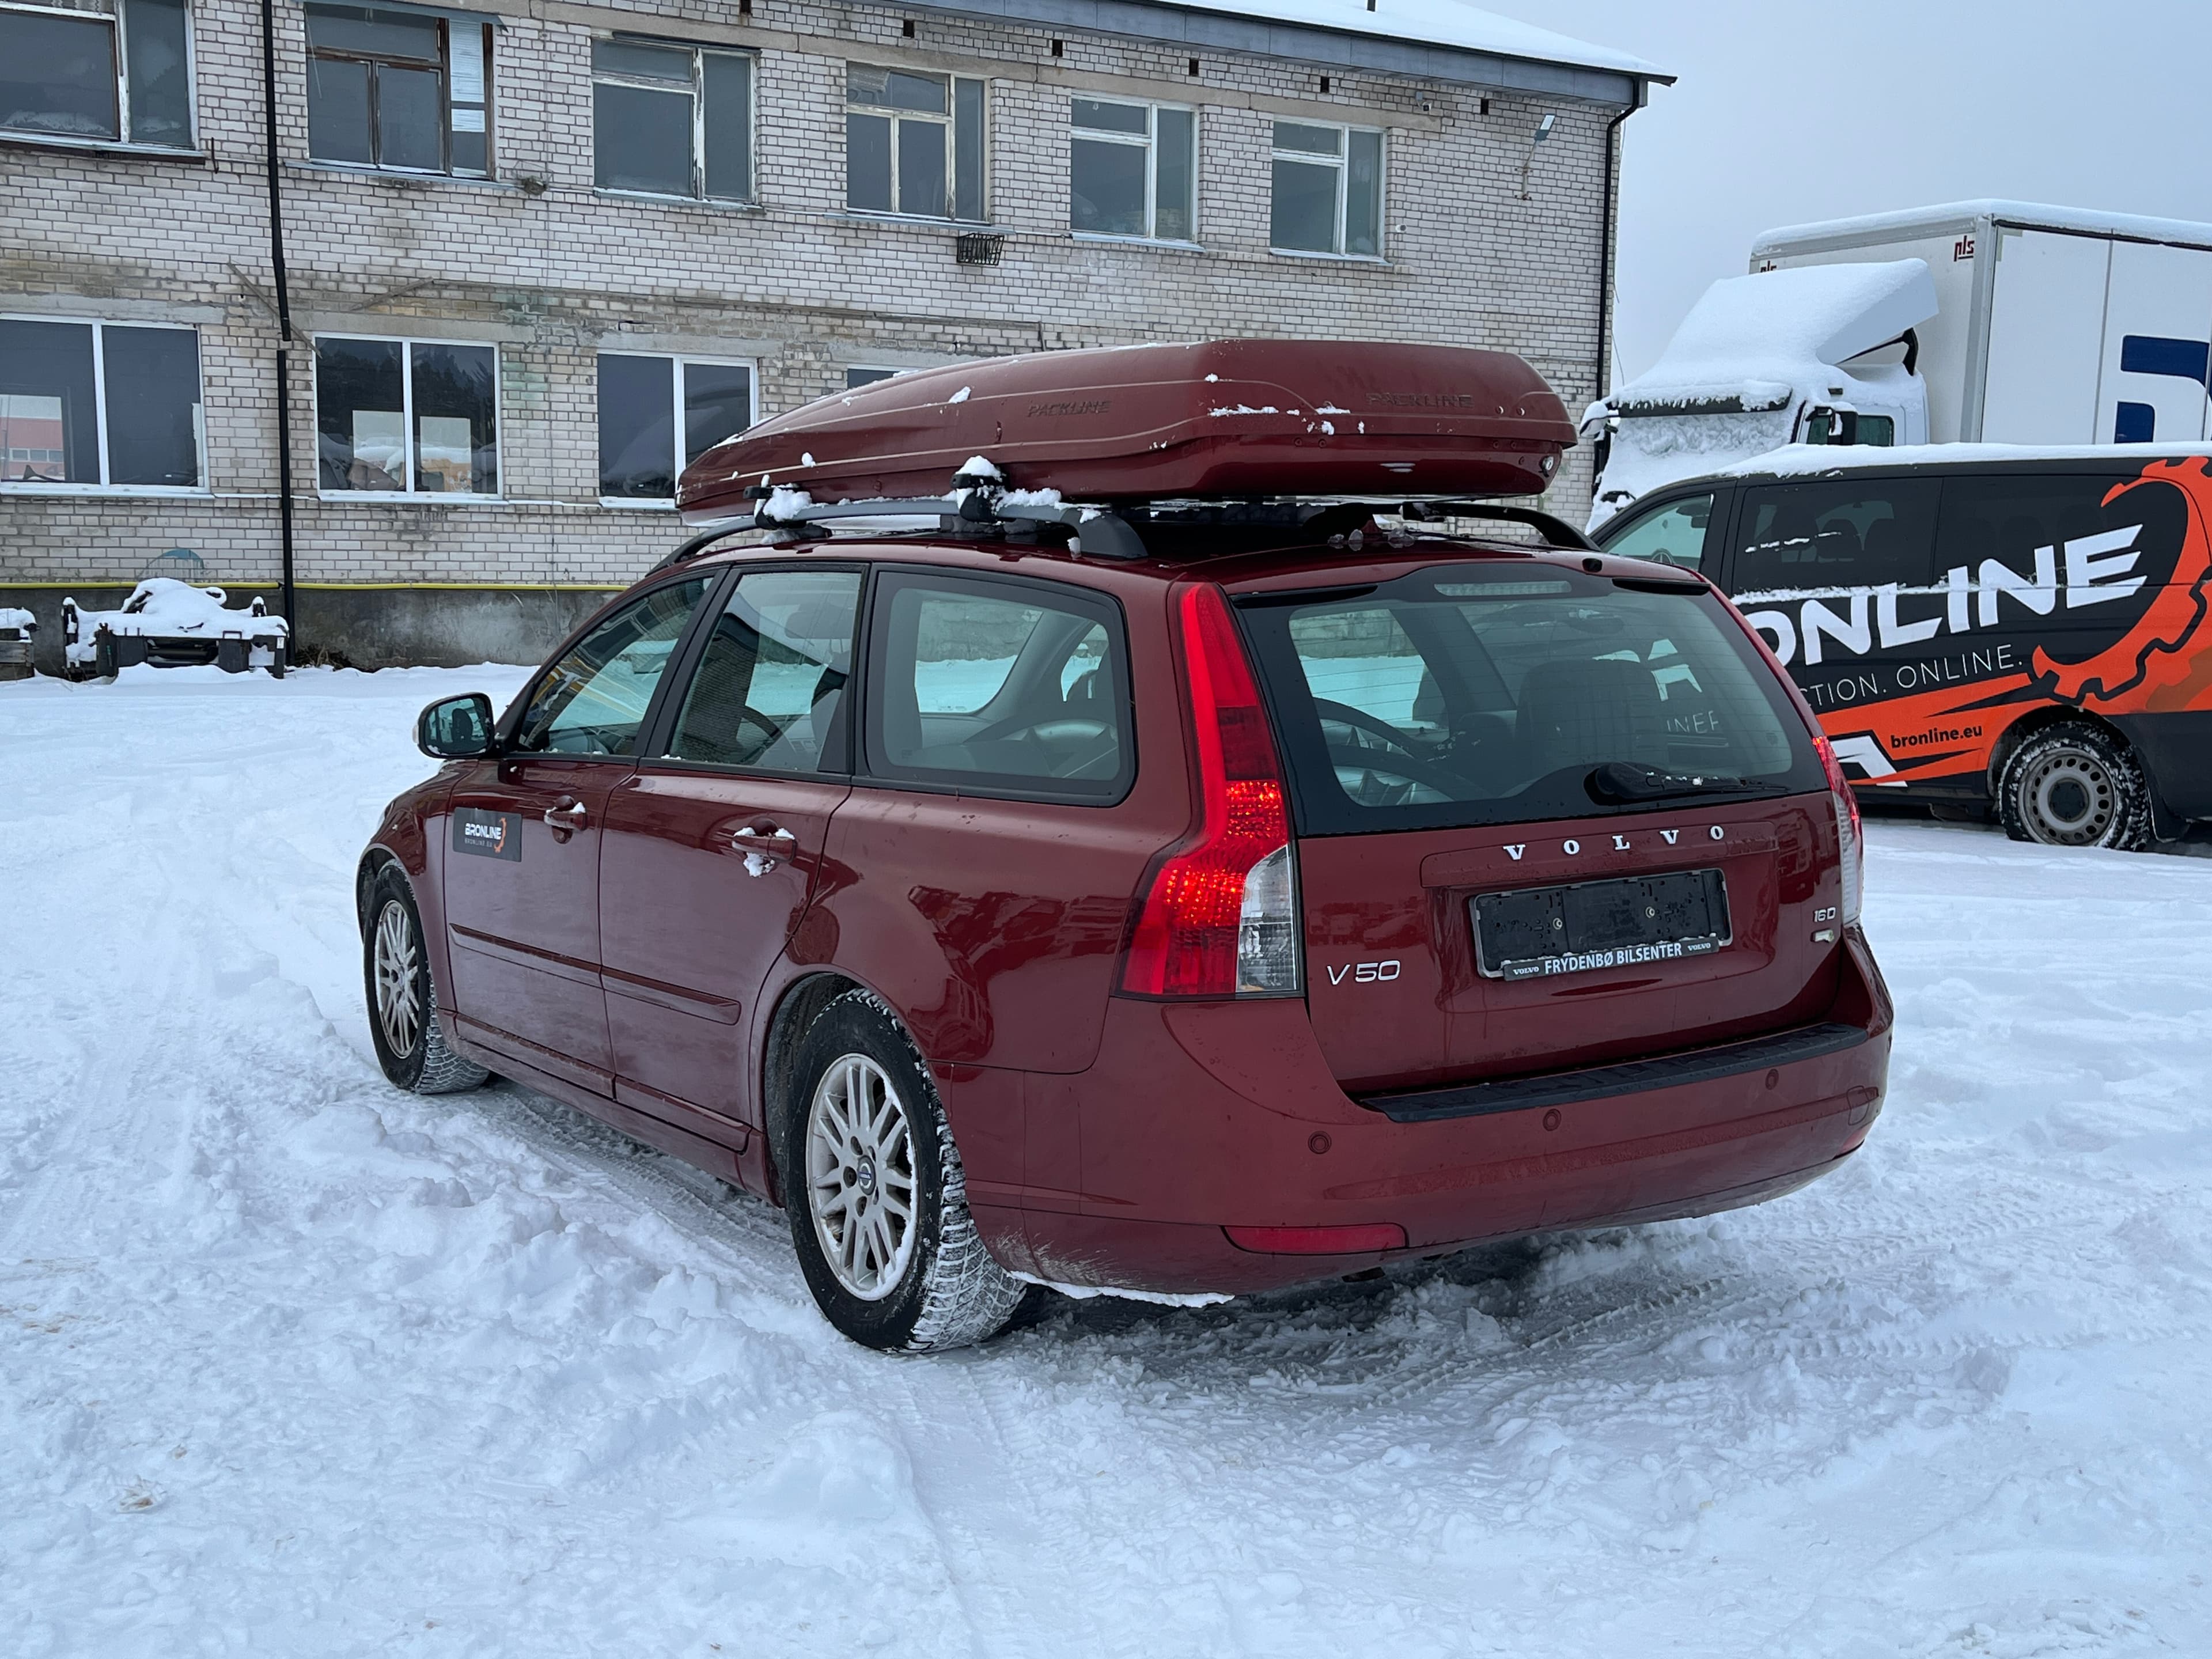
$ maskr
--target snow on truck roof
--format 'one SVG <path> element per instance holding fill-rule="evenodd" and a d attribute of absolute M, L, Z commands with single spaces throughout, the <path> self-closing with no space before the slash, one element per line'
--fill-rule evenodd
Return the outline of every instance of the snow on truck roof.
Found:
<path fill-rule="evenodd" d="M 1656 363 L 1616 391 L 1603 406 L 1624 415 L 1766 410 L 1786 406 L 1802 387 L 1832 377 L 1835 365 L 1888 343 L 1937 313 L 1934 281 L 1924 261 L 1912 260 L 1814 266 L 1721 279 L 1711 285 L 1680 325 Z"/>
<path fill-rule="evenodd" d="M 1802 249 L 1856 243 L 1915 234 L 1945 234 L 1986 219 L 2005 226 L 2212 248 L 2212 224 L 1990 198 L 1965 201 L 1771 228 L 1753 239 L 1753 259 Z"/>

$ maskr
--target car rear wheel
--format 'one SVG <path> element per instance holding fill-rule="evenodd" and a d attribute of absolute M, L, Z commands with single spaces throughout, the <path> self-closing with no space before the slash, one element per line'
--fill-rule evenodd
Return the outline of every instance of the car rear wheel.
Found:
<path fill-rule="evenodd" d="M 825 1318 L 853 1340 L 877 1349 L 918 1352 L 978 1343 L 1006 1327 L 1027 1289 L 989 1257 L 966 1203 L 963 1170 L 934 1088 L 909 1038 L 884 1004 L 858 990 L 830 1001 L 806 1032 L 780 1117 L 776 1143 L 788 1218 L 804 1276 Z"/>
<path fill-rule="evenodd" d="M 419 915 L 408 885 L 395 865 L 386 864 L 372 884 L 364 935 L 364 975 L 369 1023 L 380 1066 L 388 1079 L 400 1088 L 422 1095 L 453 1092 L 481 1085 L 490 1073 L 453 1052 L 447 1043 Z"/>
<path fill-rule="evenodd" d="M 2048 728 L 2026 739 L 2005 763 L 1996 792 L 2002 824 L 2010 838 L 2059 847 L 2093 847 L 2138 851 L 2149 844 L 2151 831 L 2148 786 L 2138 763 L 2120 742 L 2094 726 L 2068 722 Z"/>

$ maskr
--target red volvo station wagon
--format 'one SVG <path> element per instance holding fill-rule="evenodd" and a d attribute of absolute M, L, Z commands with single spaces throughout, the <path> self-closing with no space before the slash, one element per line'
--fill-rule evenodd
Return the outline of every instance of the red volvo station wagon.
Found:
<path fill-rule="evenodd" d="M 1852 796 L 1805 705 L 1739 614 L 1696 574 L 1599 556 L 1544 515 L 1473 500 L 1540 489 L 1573 435 L 1554 397 L 1514 357 L 1432 349 L 1229 341 L 1146 351 L 1051 354 L 905 376 L 766 422 L 693 465 L 682 499 L 705 533 L 578 630 L 498 719 L 481 695 L 432 704 L 417 736 L 442 769 L 392 803 L 358 872 L 370 1022 L 386 1075 L 426 1093 L 510 1076 L 783 1206 L 808 1285 L 832 1323 L 862 1344 L 915 1352 L 982 1340 L 1006 1324 L 1030 1283 L 1171 1294 L 1251 1292 L 1508 1237 L 1705 1213 L 1782 1194 L 1838 1166 L 1868 1134 L 1885 1086 L 1892 1007 L 1858 923 L 1861 848 Z M 1549 548 L 1447 532 L 1504 516 L 1547 532 Z"/>

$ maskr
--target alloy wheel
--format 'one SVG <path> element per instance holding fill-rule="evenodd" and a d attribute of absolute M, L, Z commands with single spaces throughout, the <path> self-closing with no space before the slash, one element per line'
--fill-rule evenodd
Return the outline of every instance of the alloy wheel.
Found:
<path fill-rule="evenodd" d="M 809 1210 L 824 1258 L 842 1288 L 864 1301 L 881 1300 L 898 1287 L 913 1257 L 916 1239 L 916 1186 L 912 1127 L 906 1110 L 884 1068 L 863 1054 L 848 1053 L 826 1068 L 811 1099 L 805 1131 L 805 1168 Z"/>
<path fill-rule="evenodd" d="M 387 1047 L 395 1057 L 404 1059 L 412 1053 L 421 1030 L 422 1009 L 417 984 L 418 957 L 412 923 L 404 905 L 397 899 L 388 900 L 380 914 L 374 935 L 373 965 L 377 1017 Z"/>

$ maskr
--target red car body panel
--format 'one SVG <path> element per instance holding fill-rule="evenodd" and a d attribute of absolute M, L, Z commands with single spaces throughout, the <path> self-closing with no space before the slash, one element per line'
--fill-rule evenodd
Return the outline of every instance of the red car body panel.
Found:
<path fill-rule="evenodd" d="M 832 815 L 850 793 L 847 781 L 731 776 L 646 763 L 611 793 L 601 874 L 602 960 L 617 1097 L 647 1113 L 677 1105 L 746 1125 L 761 1122 L 746 1053 L 755 998 L 802 917 L 824 865 Z M 793 837 L 789 852 L 768 852 L 750 844 L 780 829 Z"/>
<path fill-rule="evenodd" d="M 1043 576 L 1116 599 L 1126 624 L 1137 764 L 1129 793 L 1113 805 L 1075 805 L 925 791 L 860 777 L 801 781 L 617 763 L 460 762 L 392 803 L 370 856 L 396 858 L 413 882 L 441 991 L 452 987 L 455 1045 L 468 1055 L 773 1200 L 767 1070 L 779 1009 L 825 975 L 880 997 L 910 1032 L 938 1083 L 986 1243 L 1002 1264 L 1056 1282 L 1170 1293 L 1253 1291 L 1492 1238 L 1710 1212 L 1776 1195 L 1831 1170 L 1865 1138 L 1887 1079 L 1891 1004 L 1861 934 L 1820 942 L 1816 918 L 1838 903 L 1838 823 L 1826 793 L 1573 821 L 1301 840 L 1307 986 L 1302 997 L 1152 1001 L 1115 991 L 1146 867 L 1193 825 L 1196 788 L 1170 616 L 1182 582 L 1221 580 L 1233 590 L 1379 581 L 1445 560 L 1557 558 L 1447 543 L 1240 556 L 1193 567 L 1091 562 L 1045 547 L 840 542 L 837 557 Z M 1726 872 L 1735 940 L 1717 956 L 1510 985 L 1474 972 L 1465 902 L 1482 890 L 1696 867 Z M 1359 1097 L 1557 1073 L 1838 1024 L 1864 1035 L 1832 1052 L 1534 1109 L 1401 1121 Z M 553 866 L 529 914 L 488 902 L 472 866 L 514 866 L 448 853 L 453 807 L 521 812 L 528 865 Z M 1225 1227 L 1402 1227 L 1403 1249 L 1277 1255 L 1238 1249 Z M 541 813 L 564 796 L 590 799 L 597 872 L 568 871 Z M 767 878 L 747 878 L 732 830 L 789 828 L 791 856 Z M 1396 960 L 1395 995 L 1334 968 Z M 584 1054 L 537 1041 L 563 1024 Z M 1607 558 L 1605 573 L 1648 578 L 1648 567 Z M 741 551 L 687 566 L 700 574 L 747 558 Z"/>
<path fill-rule="evenodd" d="M 599 854 L 608 797 L 629 769 L 621 762 L 519 755 L 468 769 L 457 779 L 448 803 L 447 838 L 455 817 L 469 812 L 498 816 L 503 830 L 517 839 L 507 857 L 452 856 L 447 860 L 445 901 L 453 1013 L 465 1024 L 462 1035 L 598 1091 L 608 1088 L 612 1076 L 605 995 L 599 975 Z M 577 829 L 559 829 L 545 815 L 577 810 Z"/>

